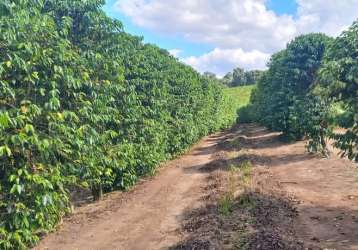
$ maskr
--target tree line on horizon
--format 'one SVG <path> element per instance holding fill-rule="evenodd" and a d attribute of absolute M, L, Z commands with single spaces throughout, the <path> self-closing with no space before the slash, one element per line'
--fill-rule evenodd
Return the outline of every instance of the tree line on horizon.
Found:
<path fill-rule="evenodd" d="M 202 76 L 215 80 L 221 84 L 228 87 L 234 87 L 252 85 L 256 84 L 263 74 L 265 72 L 262 70 L 245 70 L 239 67 L 238 67 L 232 70 L 232 72 L 228 72 L 224 77 L 219 79 L 215 73 L 209 72 L 204 72 Z"/>

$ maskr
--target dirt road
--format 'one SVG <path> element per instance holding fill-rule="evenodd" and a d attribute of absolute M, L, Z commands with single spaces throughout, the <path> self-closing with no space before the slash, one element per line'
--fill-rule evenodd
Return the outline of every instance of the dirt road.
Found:
<path fill-rule="evenodd" d="M 244 247 L 254 249 L 358 249 L 358 172 L 352 162 L 334 157 L 327 159 L 305 153 L 305 142 L 288 144 L 281 141 L 279 135 L 256 125 L 243 125 L 232 131 L 218 134 L 205 138 L 188 153 L 176 160 L 167 163 L 154 178 L 145 180 L 128 193 L 117 192 L 108 195 L 103 201 L 77 208 L 72 216 L 66 219 L 58 231 L 46 237 L 36 249 L 58 249 L 62 250 L 83 249 L 185 249 L 239 249 Z M 245 161 L 250 161 L 253 166 L 253 178 L 256 184 L 251 198 L 253 205 L 249 209 L 245 209 L 240 196 L 235 200 L 230 216 L 222 216 L 216 204 L 225 191 L 229 166 L 238 165 Z"/>
<path fill-rule="evenodd" d="M 207 173 L 198 171 L 201 167 L 210 162 L 217 143 L 223 140 L 224 134 L 218 134 L 204 139 L 188 153 L 180 158 L 165 165 L 153 179 L 144 181 L 128 193 L 114 193 L 107 196 L 104 201 L 76 209 L 75 214 L 66 220 L 58 232 L 48 236 L 36 249 L 57 249 L 62 250 L 81 249 L 85 250 L 94 249 L 158 249 L 170 247 L 181 240 L 180 226 L 181 217 L 186 209 L 201 205 L 201 188 L 205 183 Z"/>

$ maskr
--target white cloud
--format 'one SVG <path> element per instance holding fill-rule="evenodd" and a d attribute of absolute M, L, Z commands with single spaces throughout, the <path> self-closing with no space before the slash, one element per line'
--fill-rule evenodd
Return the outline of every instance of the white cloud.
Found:
<path fill-rule="evenodd" d="M 182 52 L 182 50 L 178 49 L 170 49 L 172 50 L 168 50 L 168 51 L 171 55 L 175 57 L 179 57 L 179 56 Z"/>
<path fill-rule="evenodd" d="M 224 76 L 228 72 L 239 65 L 246 69 L 263 69 L 267 66 L 265 64 L 271 55 L 255 50 L 249 52 L 245 52 L 241 49 L 221 49 L 217 48 L 212 51 L 198 57 L 194 57 L 194 56 L 183 59 L 183 63 L 184 62 L 202 72 L 207 71 L 214 72 L 220 77 Z"/>
<path fill-rule="evenodd" d="M 299 5 L 298 12 L 299 20 L 298 18 L 297 25 L 300 33 L 315 32 L 322 32 L 332 36 L 336 36 L 346 29 L 351 25 L 353 21 L 357 20 L 358 16 L 358 0 L 297 0 Z"/>
<path fill-rule="evenodd" d="M 180 35 L 191 41 L 206 43 L 221 48 L 228 49 L 236 47 L 246 50 L 258 49 L 264 51 L 272 51 L 282 47 L 287 39 L 291 37 L 296 33 L 296 27 L 293 18 L 289 16 L 278 16 L 273 12 L 266 9 L 264 0 L 183 0 L 179 1 L 175 0 L 119 0 L 115 7 L 131 18 L 134 23 L 142 27 L 166 34 Z"/>
<path fill-rule="evenodd" d="M 267 61 L 267 55 L 283 48 L 287 42 L 299 34 L 310 32 L 324 32 L 330 35 L 336 35 L 351 24 L 358 16 L 358 0 L 296 0 L 299 6 L 297 16 L 278 15 L 265 7 L 266 0 L 140 0 L 118 0 L 114 7 L 129 17 L 136 25 L 168 35 L 181 36 L 190 41 L 203 43 L 213 46 L 217 49 L 201 56 L 182 59 L 200 71 L 210 70 L 219 74 L 228 69 L 229 65 L 250 68 L 256 66 L 260 68 L 266 62 L 258 62 L 259 58 Z"/>

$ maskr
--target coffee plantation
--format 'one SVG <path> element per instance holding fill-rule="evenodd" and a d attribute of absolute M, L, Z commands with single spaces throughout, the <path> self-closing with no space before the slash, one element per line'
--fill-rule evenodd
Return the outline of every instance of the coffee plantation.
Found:
<path fill-rule="evenodd" d="M 127 190 L 138 182 L 141 177 L 154 174 L 160 164 L 183 153 L 204 136 L 231 126 L 236 122 L 258 122 L 275 131 L 280 131 L 290 141 L 308 138 L 308 151 L 321 152 L 328 157 L 327 140 L 332 139 L 345 157 L 358 161 L 358 21 L 335 40 L 321 33 L 301 35 L 289 43 L 285 49 L 273 55 L 265 72 L 256 72 L 255 81 L 259 78 L 257 85 L 240 88 L 226 88 L 214 77 L 203 76 L 168 53 L 169 52 L 154 45 L 144 43 L 142 38 L 125 33 L 121 22 L 107 16 L 103 10 L 104 0 L 1 0 L 0 5 L 0 249 L 26 249 L 36 245 L 42 236 L 54 230 L 65 215 L 71 213 L 71 193 L 74 189 L 91 191 L 94 200 L 100 200 L 105 192 L 116 190 Z M 337 125 L 345 129 L 343 133 L 333 132 Z M 248 106 L 242 107 L 250 94 L 251 102 Z"/>

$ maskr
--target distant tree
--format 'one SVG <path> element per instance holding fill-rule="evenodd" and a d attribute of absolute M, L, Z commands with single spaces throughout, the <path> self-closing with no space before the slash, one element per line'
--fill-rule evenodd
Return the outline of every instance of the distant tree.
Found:
<path fill-rule="evenodd" d="M 233 72 L 230 72 L 226 74 L 222 80 L 222 83 L 228 86 L 234 87 L 239 86 L 249 85 L 256 84 L 258 80 L 259 80 L 263 73 L 264 72 L 259 70 L 245 71 L 244 69 L 240 68 L 236 68 Z"/>
<path fill-rule="evenodd" d="M 233 74 L 234 73 L 230 72 L 228 73 L 223 77 L 222 82 L 224 85 L 230 86 L 233 80 Z"/>
<path fill-rule="evenodd" d="M 210 72 L 206 71 L 208 72 L 204 72 L 203 75 L 205 77 L 210 78 L 208 79 L 213 79 L 217 80 L 217 77 L 215 73 Z"/>
<path fill-rule="evenodd" d="M 231 84 L 231 86 L 236 86 L 245 85 L 246 79 L 245 73 L 244 69 L 240 68 L 236 68 L 235 70 L 234 68 L 233 75 L 233 80 Z"/>
<path fill-rule="evenodd" d="M 263 72 L 264 71 L 256 70 L 251 70 L 253 71 L 249 71 L 245 72 L 245 76 L 246 80 L 245 85 L 255 84 L 260 78 L 262 76 Z"/>
<path fill-rule="evenodd" d="M 254 83 L 255 79 L 254 81 L 255 78 L 254 73 L 253 71 L 249 71 L 245 72 L 245 85 L 249 83 Z"/>

